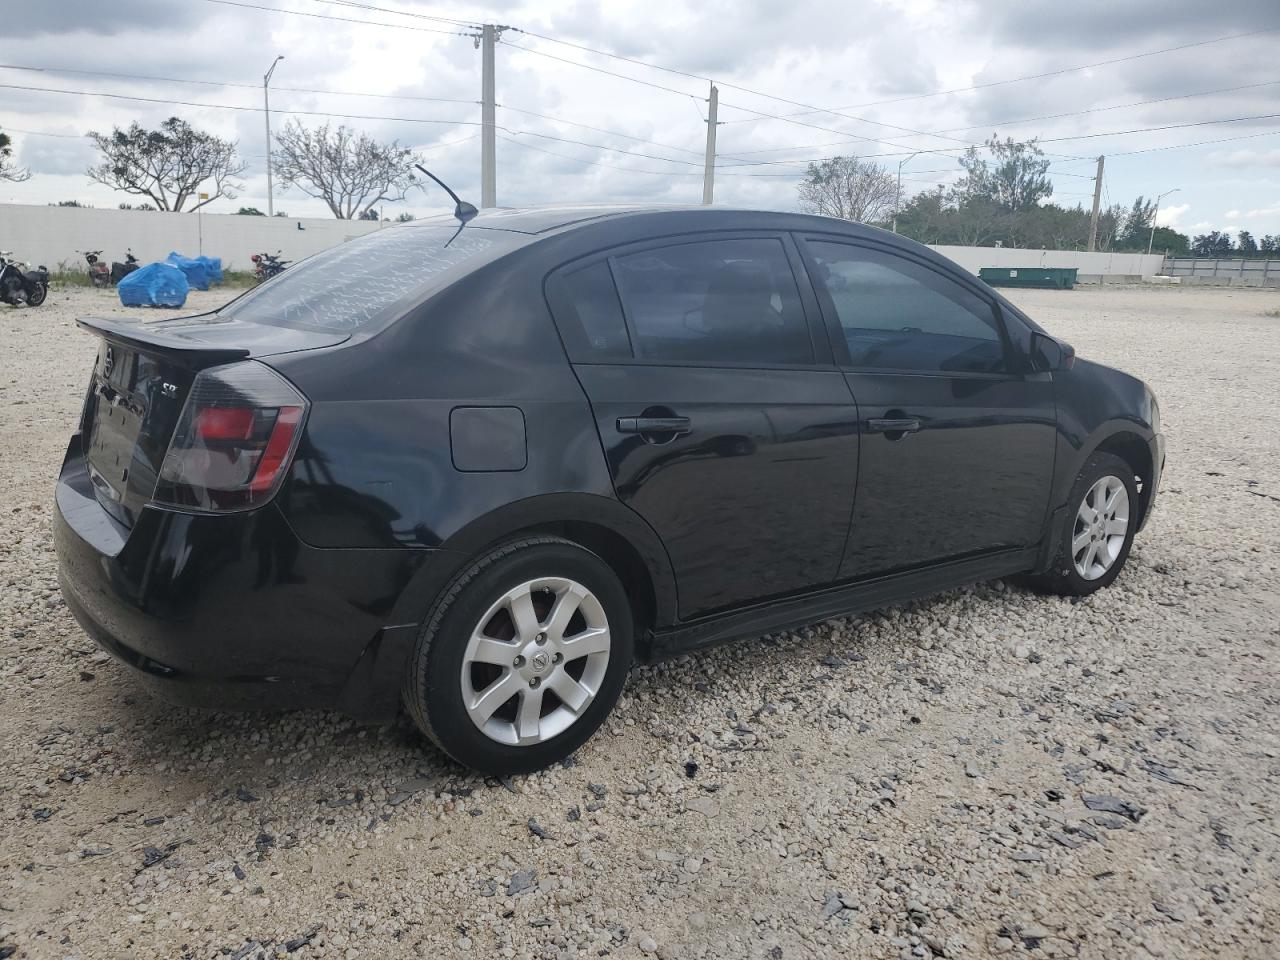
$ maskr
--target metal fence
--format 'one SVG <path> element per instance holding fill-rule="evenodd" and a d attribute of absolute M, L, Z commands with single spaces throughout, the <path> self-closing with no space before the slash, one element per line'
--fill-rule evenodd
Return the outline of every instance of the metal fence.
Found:
<path fill-rule="evenodd" d="M 1280 260 L 1243 259 L 1180 258 L 1166 257 L 1162 270 L 1163 275 L 1248 285 L 1267 286 L 1280 284 Z"/>

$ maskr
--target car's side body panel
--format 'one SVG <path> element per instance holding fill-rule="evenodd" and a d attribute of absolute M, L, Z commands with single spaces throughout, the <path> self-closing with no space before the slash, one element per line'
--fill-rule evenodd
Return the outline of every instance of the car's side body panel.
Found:
<path fill-rule="evenodd" d="M 618 499 L 648 522 L 663 539 L 680 585 L 680 617 L 828 584 L 837 578 L 857 475 L 858 451 L 857 413 L 839 371 L 607 365 L 584 365 L 575 368 L 591 401 Z M 690 420 L 691 433 L 658 442 L 617 430 L 617 421 L 659 405 Z"/>

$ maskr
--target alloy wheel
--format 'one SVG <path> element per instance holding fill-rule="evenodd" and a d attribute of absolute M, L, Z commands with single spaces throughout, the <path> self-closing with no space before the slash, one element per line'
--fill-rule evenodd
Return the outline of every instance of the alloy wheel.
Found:
<path fill-rule="evenodd" d="M 1072 535 L 1071 552 L 1076 571 L 1084 580 L 1095 580 L 1105 575 L 1115 563 L 1123 548 L 1129 525 L 1129 498 L 1127 488 L 1120 478 L 1109 475 L 1099 479 L 1090 487 L 1078 509 Z"/>
<path fill-rule="evenodd" d="M 605 681 L 611 646 L 609 623 L 602 603 L 587 587 L 564 577 L 546 577 L 525 582 L 511 589 L 491 605 L 472 632 L 465 649 L 460 679 L 464 706 L 473 724 L 491 739 L 513 747 L 545 742 L 564 732 L 585 712 Z"/>

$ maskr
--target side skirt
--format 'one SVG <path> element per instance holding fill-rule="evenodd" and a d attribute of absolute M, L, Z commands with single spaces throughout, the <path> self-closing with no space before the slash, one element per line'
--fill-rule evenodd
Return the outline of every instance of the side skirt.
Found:
<path fill-rule="evenodd" d="M 811 593 L 741 608 L 656 631 L 652 635 L 648 659 L 655 661 L 738 639 L 798 628 L 830 618 L 890 605 L 975 583 L 1030 571 L 1037 565 L 1039 548 L 1026 548 L 942 563 L 919 570 L 829 587 Z"/>

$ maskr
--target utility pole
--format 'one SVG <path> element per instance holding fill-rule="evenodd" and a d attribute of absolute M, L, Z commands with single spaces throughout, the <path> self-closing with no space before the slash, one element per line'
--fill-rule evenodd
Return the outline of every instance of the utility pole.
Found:
<path fill-rule="evenodd" d="M 716 153 L 716 144 L 718 105 L 718 88 L 711 82 L 708 103 L 706 147 L 704 163 L 704 175 L 702 204 L 707 205 L 713 204 L 714 180 Z"/>
<path fill-rule="evenodd" d="M 274 216 L 271 150 L 271 138 L 269 100 L 269 84 L 271 77 L 279 62 L 284 59 L 284 55 L 279 55 L 264 76 L 264 103 L 267 185 L 267 195 L 268 217 Z"/>
<path fill-rule="evenodd" d="M 1096 251 L 1097 235 L 1105 156 L 1099 156 L 1097 160 L 1097 166 L 1088 244 L 1088 252 Z"/>
<path fill-rule="evenodd" d="M 495 44 L 499 28 L 492 24 L 483 24 L 480 38 L 482 49 L 482 119 L 481 142 L 481 209 L 497 207 L 496 188 L 495 72 Z"/>

